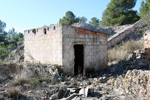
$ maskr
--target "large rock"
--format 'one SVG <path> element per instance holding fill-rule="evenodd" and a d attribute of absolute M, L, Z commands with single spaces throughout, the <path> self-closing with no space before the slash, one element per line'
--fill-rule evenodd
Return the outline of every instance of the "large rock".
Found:
<path fill-rule="evenodd" d="M 115 86 L 119 88 L 116 90 L 122 90 L 122 92 L 121 91 L 117 93 L 124 93 L 123 92 L 127 94 L 131 94 L 135 95 L 139 97 L 148 98 L 150 98 L 150 71 L 134 70 L 130 71 L 128 71 L 125 76 L 124 78 L 120 78 L 116 79 L 116 81 L 114 83 Z"/>

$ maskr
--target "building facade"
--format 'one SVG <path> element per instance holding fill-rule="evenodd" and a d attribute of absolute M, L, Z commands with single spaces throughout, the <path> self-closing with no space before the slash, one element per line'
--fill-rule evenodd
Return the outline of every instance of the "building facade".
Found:
<path fill-rule="evenodd" d="M 100 32 L 100 30 L 96 29 L 89 28 L 88 25 L 75 26 L 71 26 L 62 24 L 63 25 L 52 25 L 44 27 L 31 29 L 27 30 L 24 31 L 24 57 L 25 62 L 35 63 L 48 64 L 54 64 L 61 65 L 63 70 L 73 75 L 80 74 L 81 74 L 88 71 L 99 71 L 103 69 L 107 68 L 108 57 L 107 50 L 107 35 L 103 33 Z"/>

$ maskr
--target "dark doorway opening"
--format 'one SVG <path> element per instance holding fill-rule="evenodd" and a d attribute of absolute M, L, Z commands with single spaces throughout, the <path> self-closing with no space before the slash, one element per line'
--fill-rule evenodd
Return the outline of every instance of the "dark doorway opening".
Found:
<path fill-rule="evenodd" d="M 79 74 L 83 75 L 84 65 L 84 46 L 82 45 L 74 45 L 74 51 L 75 57 L 74 62 L 75 60 L 74 67 L 74 75 L 79 75 Z"/>
<path fill-rule="evenodd" d="M 46 32 L 46 28 L 44 28 L 44 34 L 48 33 Z"/>

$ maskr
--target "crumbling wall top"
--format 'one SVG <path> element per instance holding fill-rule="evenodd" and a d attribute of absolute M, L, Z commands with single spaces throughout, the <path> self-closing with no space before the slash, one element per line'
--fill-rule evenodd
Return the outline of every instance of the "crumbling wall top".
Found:
<path fill-rule="evenodd" d="M 45 33 L 47 31 L 51 31 L 56 30 L 61 28 L 61 25 L 60 24 L 56 24 L 56 25 L 45 26 L 43 27 L 35 28 L 24 30 L 24 33 L 35 33 L 33 34 L 40 32 L 38 31 Z"/>
<path fill-rule="evenodd" d="M 85 23 L 76 23 L 72 25 L 72 27 L 76 27 L 90 31 L 101 33 L 105 34 L 109 34 L 108 35 L 113 33 L 113 32 L 112 28 L 107 28 L 95 26 Z"/>

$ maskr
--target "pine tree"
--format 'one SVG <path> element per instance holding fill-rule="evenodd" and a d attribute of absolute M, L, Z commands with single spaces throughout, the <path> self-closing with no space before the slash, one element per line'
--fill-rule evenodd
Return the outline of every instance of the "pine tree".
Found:
<path fill-rule="evenodd" d="M 59 20 L 59 24 L 66 24 L 71 25 L 71 24 L 79 22 L 79 18 L 77 17 L 76 19 L 76 17 L 72 11 L 67 11 L 65 16 L 61 19 Z"/>
<path fill-rule="evenodd" d="M 99 19 L 98 19 L 95 17 L 94 17 L 90 19 L 92 20 L 89 22 L 89 23 L 95 26 L 99 26 Z"/>
<path fill-rule="evenodd" d="M 150 15 L 150 0 L 146 0 L 146 2 L 142 1 L 141 3 L 140 12 L 140 16 L 142 17 L 146 17 L 144 16 Z"/>
<path fill-rule="evenodd" d="M 86 23 L 87 22 L 87 18 L 86 17 L 82 17 L 80 18 L 79 19 L 79 23 Z"/>
<path fill-rule="evenodd" d="M 6 26 L 6 23 L 0 20 L 0 33 L 3 33 Z"/>
<path fill-rule="evenodd" d="M 100 25 L 105 26 L 121 25 L 127 24 L 131 24 L 135 22 L 141 18 L 137 15 L 137 11 L 132 10 L 132 9 L 135 5 L 136 4 L 136 0 L 111 0 L 111 1 L 108 6 L 105 10 L 102 17 L 102 22 L 101 20 Z"/>

